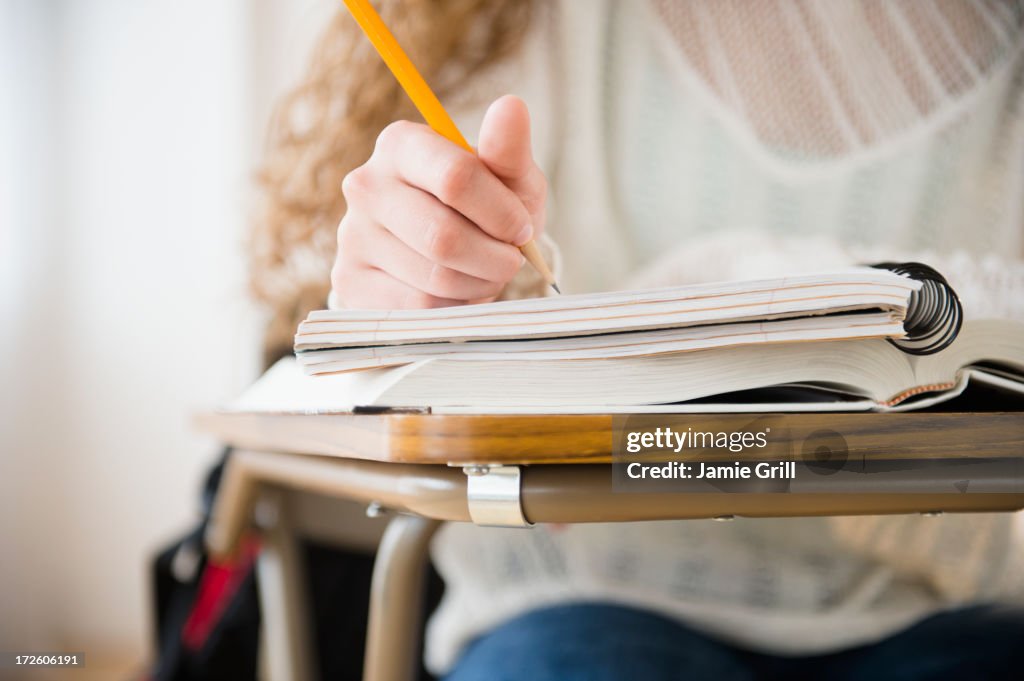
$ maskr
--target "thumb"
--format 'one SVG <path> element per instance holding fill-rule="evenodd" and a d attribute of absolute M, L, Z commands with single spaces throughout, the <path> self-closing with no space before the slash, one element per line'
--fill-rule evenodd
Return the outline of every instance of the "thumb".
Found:
<path fill-rule="evenodd" d="M 542 229 L 546 187 L 546 181 L 543 174 L 534 161 L 531 146 L 530 119 L 528 110 L 523 100 L 511 95 L 506 95 L 493 102 L 485 114 L 481 127 L 478 146 L 478 155 L 488 168 L 521 199 L 534 220 L 535 229 Z"/>

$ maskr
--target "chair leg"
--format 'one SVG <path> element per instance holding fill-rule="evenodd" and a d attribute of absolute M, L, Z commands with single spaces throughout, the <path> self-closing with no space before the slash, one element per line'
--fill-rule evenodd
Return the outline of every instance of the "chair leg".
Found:
<path fill-rule="evenodd" d="M 264 651 L 263 659 L 267 681 L 312 681 L 316 676 L 316 666 L 312 656 L 310 633 L 311 624 L 304 566 L 296 534 L 291 525 L 285 494 L 278 491 L 268 491 L 258 502 L 257 521 L 262 530 L 263 542 L 257 564 L 260 604 L 263 615 L 261 645 Z"/>
<path fill-rule="evenodd" d="M 414 681 L 417 674 L 420 649 L 420 628 L 423 616 L 426 569 L 430 542 L 442 521 L 408 515 L 397 515 L 390 522 L 381 540 L 373 571 L 363 681 Z"/>

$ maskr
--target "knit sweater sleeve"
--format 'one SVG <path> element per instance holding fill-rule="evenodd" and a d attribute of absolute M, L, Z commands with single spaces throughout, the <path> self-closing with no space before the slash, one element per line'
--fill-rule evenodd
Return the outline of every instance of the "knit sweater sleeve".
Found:
<path fill-rule="evenodd" d="M 856 554 L 874 559 L 892 568 L 898 576 L 912 580 L 919 580 L 931 587 L 942 600 L 952 604 L 1009 599 L 1024 603 L 1024 513 L 996 513 L 990 514 L 948 514 L 929 518 L 915 515 L 839 517 L 830 519 L 836 540 Z"/>

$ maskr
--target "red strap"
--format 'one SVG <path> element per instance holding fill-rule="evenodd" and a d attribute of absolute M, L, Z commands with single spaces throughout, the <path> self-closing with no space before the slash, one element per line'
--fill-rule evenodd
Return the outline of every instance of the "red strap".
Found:
<path fill-rule="evenodd" d="M 247 537 L 242 540 L 238 555 L 235 559 L 221 562 L 208 560 L 200 580 L 198 593 L 190 613 L 182 629 L 182 643 L 187 650 L 196 651 L 202 648 L 244 579 L 251 569 L 259 550 L 259 543 L 254 537 Z"/>

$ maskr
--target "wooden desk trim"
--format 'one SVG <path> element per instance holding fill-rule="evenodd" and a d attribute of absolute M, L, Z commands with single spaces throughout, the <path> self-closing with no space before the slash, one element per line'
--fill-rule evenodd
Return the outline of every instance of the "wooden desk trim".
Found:
<path fill-rule="evenodd" d="M 281 451 L 393 463 L 438 464 L 500 463 L 511 464 L 611 463 L 613 415 L 452 415 L 391 413 L 370 415 L 262 414 L 215 412 L 198 416 L 198 426 L 231 446 L 264 451 Z M 685 415 L 694 429 L 734 432 L 764 419 L 791 425 L 794 444 L 814 430 L 833 430 L 850 439 L 850 457 L 879 458 L 994 458 L 1024 454 L 1024 412 L 938 413 L 907 412 L 901 413 L 702 414 Z M 778 447 L 788 443 L 776 434 L 767 449 L 751 455 L 779 460 Z M 702 453 L 699 460 L 734 460 L 734 452 Z"/>

